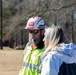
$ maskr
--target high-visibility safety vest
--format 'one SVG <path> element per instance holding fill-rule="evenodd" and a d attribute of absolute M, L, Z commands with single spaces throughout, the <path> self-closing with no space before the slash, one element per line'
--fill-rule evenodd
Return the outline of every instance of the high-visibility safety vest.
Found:
<path fill-rule="evenodd" d="M 34 48 L 36 49 L 32 49 L 32 47 L 30 46 L 26 48 L 26 53 L 24 54 L 24 58 L 22 68 L 19 73 L 19 75 L 39 75 L 40 71 L 41 71 L 40 66 L 40 61 L 41 63 L 40 59 L 40 56 L 42 52 L 44 49 L 45 48 L 40 49 Z"/>

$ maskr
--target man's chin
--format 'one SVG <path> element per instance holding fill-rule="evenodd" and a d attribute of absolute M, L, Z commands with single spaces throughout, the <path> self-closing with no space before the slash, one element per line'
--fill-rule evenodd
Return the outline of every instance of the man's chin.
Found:
<path fill-rule="evenodd" d="M 40 41 L 41 40 L 36 40 L 33 42 L 37 45 Z"/>
<path fill-rule="evenodd" d="M 37 41 L 33 41 L 35 42 L 33 43 L 37 45 L 39 43 Z"/>

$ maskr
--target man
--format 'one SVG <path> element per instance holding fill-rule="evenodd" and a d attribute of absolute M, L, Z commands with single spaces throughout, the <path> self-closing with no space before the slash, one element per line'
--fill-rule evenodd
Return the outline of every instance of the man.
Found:
<path fill-rule="evenodd" d="M 37 16 L 34 16 L 30 18 L 27 22 L 27 24 L 25 28 L 26 29 L 29 31 L 29 41 L 26 46 L 24 52 L 24 56 L 22 68 L 19 73 L 19 75 L 39 75 L 40 71 L 41 71 L 40 68 L 40 56 L 42 52 L 44 49 L 44 44 L 43 40 L 44 36 L 44 30 L 46 26 L 43 19 L 42 18 Z"/>

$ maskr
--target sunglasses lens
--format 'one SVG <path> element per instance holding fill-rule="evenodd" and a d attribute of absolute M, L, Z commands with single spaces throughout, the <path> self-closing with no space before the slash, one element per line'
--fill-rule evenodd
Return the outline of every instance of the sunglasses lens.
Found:
<path fill-rule="evenodd" d="M 34 34 L 36 34 L 40 31 L 36 30 L 35 29 Z"/>
<path fill-rule="evenodd" d="M 31 31 L 31 30 L 28 32 L 35 34 L 36 34 L 40 31 L 39 30 L 35 30 Z"/>

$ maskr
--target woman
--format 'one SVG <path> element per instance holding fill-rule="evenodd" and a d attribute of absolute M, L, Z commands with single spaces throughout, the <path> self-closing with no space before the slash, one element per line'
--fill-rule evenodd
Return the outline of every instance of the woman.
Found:
<path fill-rule="evenodd" d="M 76 47 L 73 43 L 67 42 L 62 29 L 58 26 L 53 26 L 55 27 L 49 27 L 45 29 L 45 36 L 43 41 L 45 42 L 45 49 L 43 53 L 42 54 L 42 58 L 41 56 L 42 62 L 42 68 L 41 75 L 76 75 Z"/>

